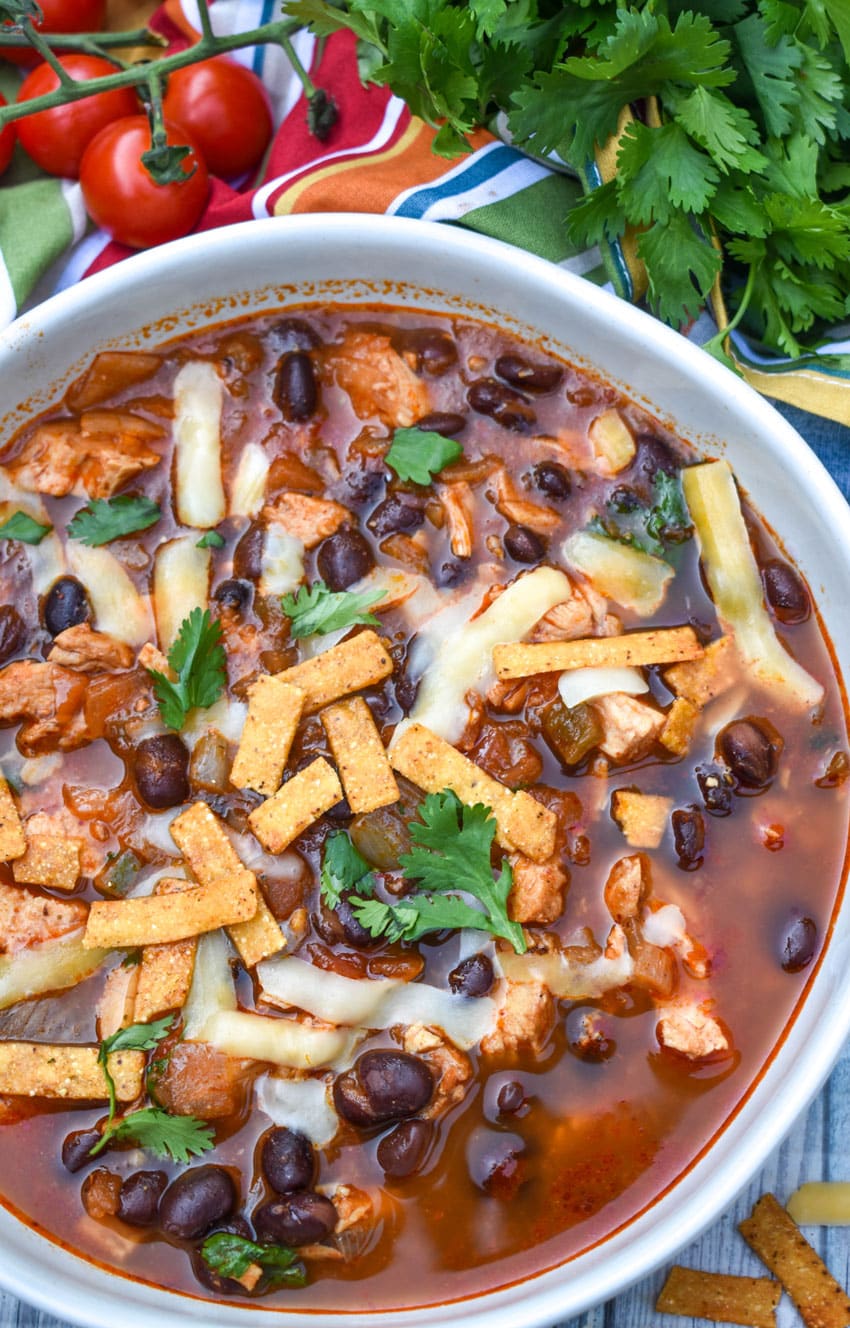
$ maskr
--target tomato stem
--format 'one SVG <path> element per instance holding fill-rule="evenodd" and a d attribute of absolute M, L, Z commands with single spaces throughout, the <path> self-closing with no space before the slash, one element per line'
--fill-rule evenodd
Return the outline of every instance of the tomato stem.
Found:
<path fill-rule="evenodd" d="M 201 29 L 202 38 L 209 41 L 215 41 L 215 35 L 213 31 L 209 9 L 208 0 L 198 0 L 198 11 Z"/>
<path fill-rule="evenodd" d="M 23 34 L 27 41 L 53 70 L 63 87 L 69 88 L 75 81 L 66 71 L 42 35 L 34 25 L 32 20 L 25 20 L 22 25 Z"/>
<path fill-rule="evenodd" d="M 152 46 L 166 47 L 168 39 L 148 28 L 144 27 L 134 30 L 94 33 L 62 34 L 49 34 L 39 33 L 43 45 L 53 52 L 79 52 L 100 54 L 111 47 Z M 23 33 L 0 28 L 0 48 L 24 48 L 32 46 L 33 42 Z"/>

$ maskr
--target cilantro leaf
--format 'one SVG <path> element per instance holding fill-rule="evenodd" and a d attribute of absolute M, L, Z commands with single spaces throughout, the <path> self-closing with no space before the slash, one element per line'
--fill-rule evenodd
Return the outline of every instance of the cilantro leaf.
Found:
<path fill-rule="evenodd" d="M 633 121 L 621 138 L 617 159 L 618 175 L 618 194 L 627 216 L 637 224 L 649 224 L 652 220 L 666 222 L 676 208 L 699 214 L 706 209 L 719 177 L 718 170 L 707 154 L 693 146 L 682 129 L 673 122 L 654 128 Z"/>
<path fill-rule="evenodd" d="M 15 540 L 28 544 L 37 545 L 54 528 L 50 525 L 42 525 L 23 511 L 19 510 L 0 525 L 0 538 Z"/>
<path fill-rule="evenodd" d="M 173 1024 L 173 1016 L 168 1016 L 162 1019 L 148 1023 L 137 1023 L 121 1028 L 101 1042 L 98 1054 L 98 1062 L 102 1069 L 107 1087 L 109 1102 L 109 1112 L 106 1131 L 101 1140 L 91 1151 L 93 1155 L 101 1150 L 112 1133 L 111 1128 L 117 1105 L 115 1085 L 108 1066 L 108 1058 L 111 1053 L 129 1050 L 152 1050 L 167 1035 Z"/>
<path fill-rule="evenodd" d="M 412 942 L 431 932 L 468 928 L 487 930 L 488 926 L 486 915 L 456 895 L 431 894 L 418 892 L 404 897 L 398 904 L 387 904 L 375 899 L 363 899 L 356 895 L 351 897 L 352 906 L 359 922 L 374 936 L 382 936 L 391 942 L 402 940 Z"/>
<path fill-rule="evenodd" d="M 225 540 L 216 530 L 209 530 L 196 541 L 196 547 L 201 548 L 220 548 L 224 546 Z"/>
<path fill-rule="evenodd" d="M 209 611 L 196 607 L 182 623 L 176 640 L 168 653 L 168 663 L 178 676 L 176 683 L 157 670 L 148 670 L 154 681 L 154 691 L 162 717 L 167 726 L 174 729 L 181 729 L 190 710 L 196 707 L 208 708 L 217 700 L 223 690 L 226 676 L 224 651 L 221 645 L 222 630 L 219 621 L 212 621 Z"/>
<path fill-rule="evenodd" d="M 316 634 L 325 634 L 358 624 L 377 625 L 379 620 L 365 610 L 385 597 L 387 592 L 383 590 L 358 592 L 346 591 L 332 592 L 323 581 L 317 581 L 309 588 L 301 586 L 295 595 L 290 593 L 283 596 L 281 601 L 284 612 L 291 620 L 291 633 L 294 638 L 300 638 Z"/>
<path fill-rule="evenodd" d="M 675 326 L 690 318 L 695 318 L 708 295 L 721 268 L 721 255 L 708 240 L 698 234 L 688 216 L 677 210 L 665 223 L 657 222 L 638 237 L 637 249 L 646 266 L 649 289 L 648 300 L 654 311 L 667 322 Z"/>
<path fill-rule="evenodd" d="M 322 899 L 331 907 L 339 905 L 343 891 L 355 889 L 363 895 L 371 896 L 374 889 L 374 877 L 368 864 L 353 844 L 348 834 L 341 831 L 330 835 L 324 845 L 320 882 Z"/>
<path fill-rule="evenodd" d="M 159 1107 L 148 1107 L 132 1112 L 106 1130 L 100 1143 L 90 1150 L 92 1155 L 110 1140 L 126 1140 L 134 1143 L 157 1156 L 184 1163 L 190 1161 L 192 1157 L 201 1155 L 214 1147 L 214 1131 L 207 1123 L 192 1116 L 173 1116 Z"/>
<path fill-rule="evenodd" d="M 619 520 L 594 518 L 588 524 L 588 528 L 644 552 L 663 558 L 667 557 L 667 544 L 682 542 L 693 534 L 679 477 L 659 469 L 653 478 L 653 502 L 648 508 L 639 502 L 625 506 L 609 498 L 608 507 L 618 512 Z"/>
<path fill-rule="evenodd" d="M 146 529 L 161 518 L 161 510 L 158 504 L 145 496 L 122 495 L 111 499 L 93 499 L 76 513 L 67 525 L 68 533 L 74 538 L 89 546 L 99 546 L 126 535 Z"/>
<path fill-rule="evenodd" d="M 239 1279 L 253 1262 L 263 1269 L 266 1286 L 283 1285 L 302 1286 L 306 1284 L 307 1276 L 304 1266 L 298 1259 L 297 1252 L 282 1245 L 261 1245 L 239 1235 L 227 1232 L 217 1232 L 206 1238 L 201 1247 L 201 1255 L 208 1266 L 225 1278 Z"/>
<path fill-rule="evenodd" d="M 413 428 L 397 428 L 385 457 L 386 462 L 402 480 L 428 486 L 434 475 L 463 455 L 463 449 L 460 443 L 435 432 Z"/>
<path fill-rule="evenodd" d="M 737 167 L 746 171 L 759 170 L 765 165 L 765 157 L 754 146 L 759 136 L 754 120 L 745 108 L 737 106 L 723 93 L 697 86 L 684 97 L 669 99 L 676 123 L 694 140 L 706 150 L 721 170 Z"/>

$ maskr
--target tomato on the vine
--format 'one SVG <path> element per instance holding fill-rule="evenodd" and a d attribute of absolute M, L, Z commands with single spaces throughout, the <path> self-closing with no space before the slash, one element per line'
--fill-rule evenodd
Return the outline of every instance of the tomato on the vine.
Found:
<path fill-rule="evenodd" d="M 261 80 L 250 70 L 223 55 L 174 70 L 169 77 L 163 105 L 166 116 L 189 131 L 199 145 L 210 171 L 221 178 L 228 179 L 244 174 L 258 164 L 270 140 L 273 128 L 269 99 Z"/>
<path fill-rule="evenodd" d="M 138 110 L 138 100 L 132 88 L 118 88 L 26 116 L 18 122 L 18 135 L 21 143 L 32 159 L 49 174 L 73 177 L 78 176 L 82 157 L 87 146 L 100 130 L 117 119 L 131 115 Z M 73 78 L 84 81 L 116 72 L 115 66 L 104 58 L 80 54 L 70 54 L 59 57 L 61 65 Z M 17 98 L 18 102 L 24 102 L 54 91 L 59 85 L 58 75 L 44 62 L 29 74 L 22 85 Z"/>
<path fill-rule="evenodd" d="M 4 173 L 10 164 L 12 158 L 17 137 L 16 125 L 12 123 L 5 126 L 0 133 L 0 174 Z M 0 95 L 0 107 L 8 104 L 6 98 Z"/>
<path fill-rule="evenodd" d="M 39 0 L 43 18 L 33 25 L 40 31 L 50 34 L 73 33 L 92 33 L 100 31 L 104 26 L 106 15 L 106 0 Z M 29 47 L 0 48 L 0 57 L 19 66 L 32 68 L 41 61 L 41 56 Z"/>
<path fill-rule="evenodd" d="M 116 241 L 135 248 L 145 248 L 185 235 L 198 220 L 206 202 L 209 189 L 208 172 L 198 145 L 184 129 L 165 121 L 168 145 L 187 144 L 193 151 L 181 164 L 186 180 L 160 186 L 152 180 L 140 158 L 151 148 L 151 130 L 146 116 L 138 115 L 119 120 L 101 130 L 86 149 L 81 166 L 80 179 L 86 208 L 95 223 L 110 233 Z"/>

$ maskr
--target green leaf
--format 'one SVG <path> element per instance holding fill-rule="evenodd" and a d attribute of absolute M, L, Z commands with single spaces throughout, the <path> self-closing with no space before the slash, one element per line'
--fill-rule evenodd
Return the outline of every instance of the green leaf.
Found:
<path fill-rule="evenodd" d="M 196 607 L 182 623 L 176 640 L 168 654 L 168 663 L 178 676 L 176 683 L 157 670 L 148 670 L 154 681 L 154 691 L 163 720 L 168 727 L 178 730 L 182 727 L 190 710 L 196 707 L 207 708 L 217 700 L 223 690 L 226 679 L 225 653 L 221 645 L 222 630 L 220 623 L 212 620 L 209 611 Z"/>
<path fill-rule="evenodd" d="M 720 269 L 722 257 L 709 241 L 698 235 L 688 217 L 683 212 L 674 212 L 666 223 L 656 223 L 638 237 L 637 252 L 646 265 L 649 289 L 648 300 L 652 310 L 674 327 L 697 316 Z"/>
<path fill-rule="evenodd" d="M 843 91 L 842 81 L 827 58 L 803 43 L 796 43 L 802 59 L 795 80 L 798 96 L 795 119 L 802 132 L 819 144 L 824 144 L 835 131 L 838 107 L 842 99 Z"/>
<path fill-rule="evenodd" d="M 699 214 L 706 210 L 719 177 L 718 170 L 706 154 L 693 146 L 682 129 L 672 122 L 654 129 L 634 121 L 621 138 L 617 159 L 619 198 L 629 219 L 635 223 L 666 222 L 675 208 Z"/>
<path fill-rule="evenodd" d="M 132 1142 L 157 1156 L 183 1163 L 189 1162 L 192 1157 L 201 1155 L 215 1146 L 214 1131 L 207 1123 L 192 1116 L 173 1116 L 158 1107 L 148 1107 L 131 1113 L 112 1126 L 104 1133 L 101 1143 L 91 1150 L 92 1154 L 110 1140 L 124 1140 Z"/>
<path fill-rule="evenodd" d="M 224 546 L 225 540 L 216 530 L 208 530 L 196 543 L 196 547 L 201 548 L 220 548 Z"/>
<path fill-rule="evenodd" d="M 98 1054 L 98 1062 L 101 1067 L 106 1081 L 109 1101 L 109 1111 L 107 1129 L 101 1140 L 91 1151 L 93 1156 L 104 1147 L 108 1137 L 111 1137 L 111 1126 L 117 1106 L 115 1085 L 108 1066 L 108 1056 L 114 1052 L 129 1050 L 149 1050 L 155 1048 L 171 1029 L 174 1021 L 173 1015 L 145 1024 L 141 1023 L 133 1024 L 120 1029 L 102 1041 Z"/>
<path fill-rule="evenodd" d="M 802 64 L 802 55 L 794 43 L 786 36 L 782 36 L 774 43 L 769 42 L 764 20 L 759 13 L 754 13 L 734 26 L 734 37 L 745 68 L 752 82 L 755 95 L 769 133 L 780 136 L 789 132 L 793 124 L 793 113 L 799 98 L 792 74 Z"/>
<path fill-rule="evenodd" d="M 758 140 L 758 130 L 752 118 L 744 108 L 736 106 L 725 94 L 698 86 L 682 99 L 673 97 L 671 104 L 676 123 L 707 151 L 717 165 L 724 171 L 736 166 L 747 171 L 760 170 L 766 160 L 753 146 Z"/>
<path fill-rule="evenodd" d="M 42 525 L 23 511 L 19 510 L 0 525 L 0 538 L 10 539 L 33 545 L 38 545 L 53 528 L 51 525 Z"/>
<path fill-rule="evenodd" d="M 122 495 L 111 499 L 93 499 L 76 513 L 68 524 L 68 534 L 88 546 L 100 546 L 113 540 L 150 527 L 161 518 L 161 510 L 158 504 L 145 496 Z"/>
<path fill-rule="evenodd" d="M 290 593 L 283 596 L 281 600 L 284 613 L 291 619 L 291 635 L 297 639 L 316 634 L 325 634 L 360 624 L 367 625 L 378 625 L 379 619 L 365 610 L 384 598 L 387 592 L 383 590 L 355 592 L 349 591 L 332 592 L 323 581 L 317 581 L 309 588 L 302 586 L 295 595 Z"/>
<path fill-rule="evenodd" d="M 463 448 L 456 440 L 444 437 L 437 433 L 412 427 L 396 429 L 390 446 L 385 457 L 386 462 L 402 480 L 428 486 L 432 477 L 463 455 Z"/>
<path fill-rule="evenodd" d="M 485 915 L 458 896 L 417 893 L 407 896 L 398 904 L 389 905 L 375 899 L 362 899 L 355 894 L 349 898 L 358 921 L 375 937 L 384 937 L 392 943 L 398 941 L 414 942 L 427 934 L 438 931 L 468 929 L 488 930 L 488 923 Z"/>
<path fill-rule="evenodd" d="M 612 180 L 590 190 L 571 210 L 567 219 L 568 234 L 573 244 L 587 246 L 605 241 L 614 242 L 623 234 L 626 224 L 625 211 L 619 197 L 617 181 Z"/>
<path fill-rule="evenodd" d="M 201 1247 L 201 1255 L 209 1267 L 225 1278 L 239 1279 L 252 1263 L 262 1267 L 266 1286 L 279 1285 L 304 1286 L 307 1281 L 307 1274 L 303 1264 L 299 1262 L 297 1252 L 284 1246 L 259 1244 L 239 1235 L 227 1232 L 217 1232 L 206 1238 Z"/>
<path fill-rule="evenodd" d="M 371 896 L 374 890 L 375 880 L 369 865 L 353 844 L 348 834 L 341 831 L 329 836 L 324 846 L 320 882 L 321 896 L 331 909 L 340 903 L 342 892 L 355 889 L 362 895 Z"/>
<path fill-rule="evenodd" d="M 140 158 L 141 163 L 154 183 L 160 186 L 184 183 L 192 177 L 197 169 L 197 165 L 193 165 L 188 171 L 183 166 L 195 149 L 187 145 L 170 144 L 163 142 L 153 146 L 142 154 Z"/>

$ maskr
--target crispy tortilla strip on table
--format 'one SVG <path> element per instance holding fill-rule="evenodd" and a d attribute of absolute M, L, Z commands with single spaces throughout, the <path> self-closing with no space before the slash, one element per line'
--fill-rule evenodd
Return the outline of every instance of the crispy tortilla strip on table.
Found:
<path fill-rule="evenodd" d="M 630 668 L 700 658 L 704 652 L 694 630 L 689 625 L 675 628 L 626 633 L 620 636 L 589 638 L 570 641 L 553 641 L 529 644 L 515 643 L 497 645 L 493 651 L 497 677 L 506 680 L 571 669 L 594 667 Z"/>
<path fill-rule="evenodd" d="M 250 688 L 248 713 L 230 775 L 231 783 L 238 788 L 250 788 L 268 797 L 278 790 L 295 733 L 303 710 L 305 695 L 302 690 L 283 680 L 281 675 L 261 675 Z"/>
<path fill-rule="evenodd" d="M 194 969 L 198 938 L 192 937 L 179 941 L 144 946 L 141 961 L 136 971 L 138 979 L 135 993 L 133 1022 L 146 1023 L 172 1010 L 183 1008 L 189 995 Z M 184 891 L 192 888 L 191 882 L 165 878 L 156 883 L 154 895 Z"/>
<path fill-rule="evenodd" d="M 801 1185 L 790 1197 L 786 1205 L 786 1211 L 798 1225 L 850 1225 L 850 1182 L 808 1182 Z"/>
<path fill-rule="evenodd" d="M 706 705 L 731 687 L 735 681 L 737 657 L 733 637 L 727 634 L 711 642 L 700 658 L 675 664 L 663 672 L 662 676 L 665 683 L 677 696 L 700 708 Z"/>
<path fill-rule="evenodd" d="M 635 789 L 617 789 L 611 795 L 611 815 L 619 826 L 628 844 L 638 848 L 656 848 L 661 843 L 673 803 L 673 798 L 660 795 L 645 794 Z"/>
<path fill-rule="evenodd" d="M 99 1047 L 17 1041 L 0 1041 L 0 1093 L 21 1096 L 84 1100 L 106 1100 L 108 1096 L 106 1081 L 98 1057 Z M 118 1101 L 132 1102 L 141 1093 L 145 1056 L 141 1051 L 113 1052 L 108 1058 L 108 1069 L 114 1081 Z"/>
<path fill-rule="evenodd" d="M 272 853 L 280 853 L 317 819 L 343 798 L 343 790 L 335 771 L 324 758 L 317 758 L 283 785 L 274 796 L 268 799 L 251 813 L 248 819 L 252 830 L 265 849 Z"/>
<path fill-rule="evenodd" d="M 80 875 L 81 844 L 79 840 L 44 834 L 32 834 L 27 837 L 26 853 L 13 863 L 13 876 L 18 883 L 33 884 L 69 891 L 74 890 Z"/>
<path fill-rule="evenodd" d="M 27 843 L 19 813 L 10 788 L 4 777 L 0 773 L 0 861 L 8 861 L 21 857 L 26 851 Z"/>
<path fill-rule="evenodd" d="M 659 742 L 675 755 L 684 756 L 689 750 L 700 712 L 699 707 L 683 697 L 677 697 L 668 710 L 664 726 L 659 735 Z"/>
<path fill-rule="evenodd" d="M 252 919 L 257 907 L 257 889 L 254 875 L 243 868 L 238 872 L 211 885 L 199 885 L 170 894 L 163 894 L 112 901 L 96 901 L 91 905 L 84 941 L 86 947 L 126 948 L 179 941 L 223 926 Z"/>
<path fill-rule="evenodd" d="M 356 813 L 367 813 L 397 801 L 400 795 L 381 737 L 368 706 L 361 697 L 356 698 L 331 706 L 320 714 L 351 810 Z"/>
<path fill-rule="evenodd" d="M 359 690 L 375 685 L 389 676 L 393 670 L 393 661 L 378 635 L 370 630 L 366 630 L 318 655 L 274 676 L 303 690 L 305 694 L 305 713 L 313 713 L 323 706 Z"/>
<path fill-rule="evenodd" d="M 772 1194 L 767 1193 L 758 1200 L 750 1216 L 738 1225 L 745 1240 L 782 1284 L 798 1308 L 807 1328 L 846 1328 L 850 1321 L 850 1300 L 788 1214 Z"/>
<path fill-rule="evenodd" d="M 556 816 L 526 792 L 513 792 L 460 753 L 448 743 L 420 724 L 408 724 L 390 750 L 390 761 L 395 770 L 429 793 L 450 789 L 467 805 L 483 804 L 491 808 L 497 823 L 496 839 L 504 849 L 517 849 L 536 862 L 545 862 L 555 850 Z"/>
<path fill-rule="evenodd" d="M 746 1325 L 750 1328 L 776 1328 L 776 1310 L 782 1291 L 780 1283 L 769 1279 L 698 1271 L 673 1265 L 654 1307 L 661 1312 L 709 1319 L 716 1322 L 725 1322 Z"/>
<path fill-rule="evenodd" d="M 170 828 L 172 836 L 197 880 L 203 885 L 210 885 L 244 873 L 245 869 L 221 823 L 205 802 L 197 802 L 176 818 Z M 269 908 L 262 891 L 254 882 L 258 905 L 255 913 L 249 920 L 227 927 L 228 933 L 246 967 L 251 967 L 261 959 L 275 953 L 285 946 L 285 937 Z"/>

